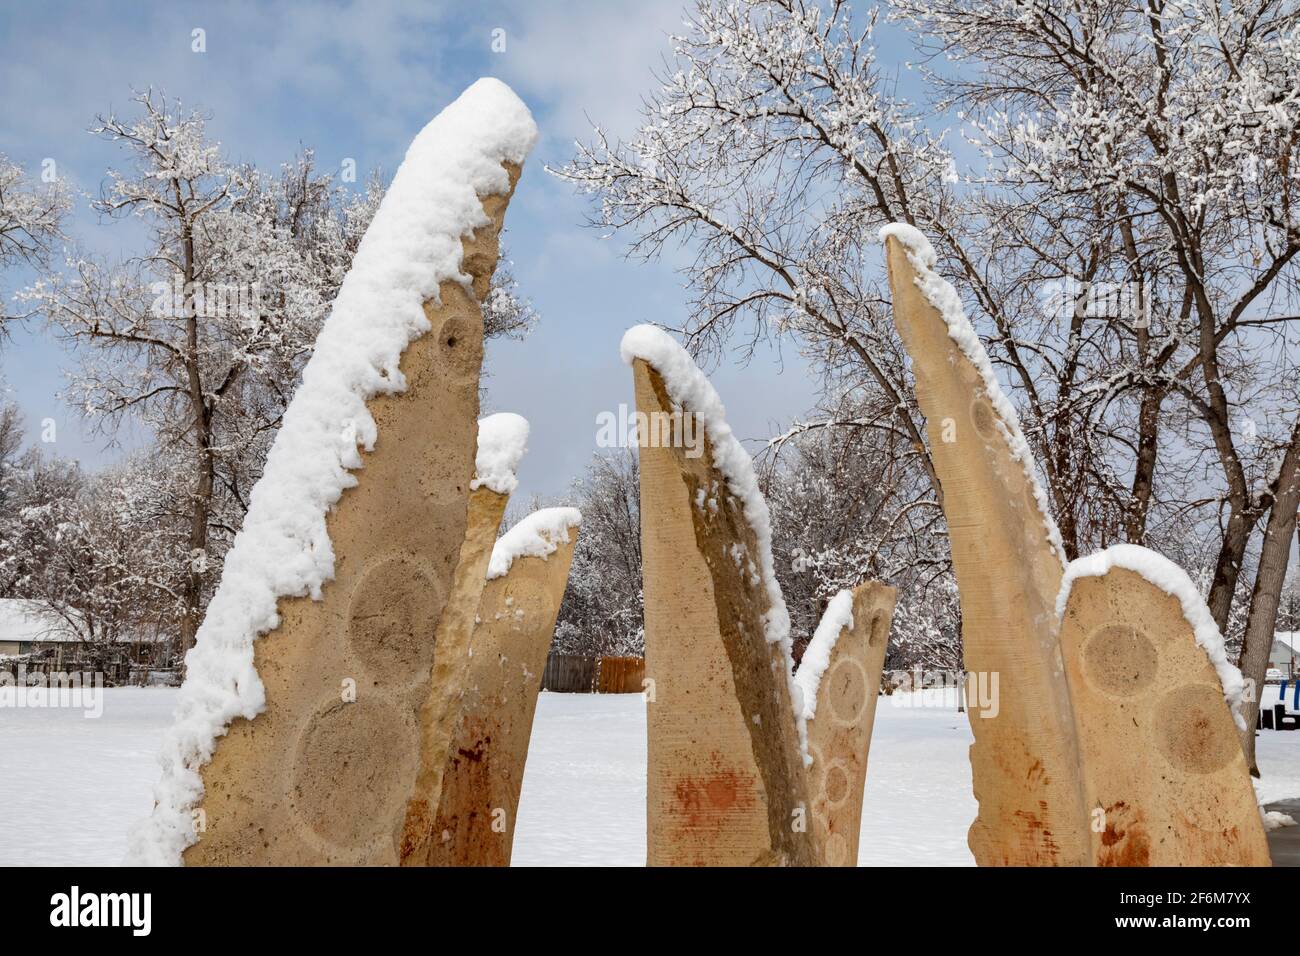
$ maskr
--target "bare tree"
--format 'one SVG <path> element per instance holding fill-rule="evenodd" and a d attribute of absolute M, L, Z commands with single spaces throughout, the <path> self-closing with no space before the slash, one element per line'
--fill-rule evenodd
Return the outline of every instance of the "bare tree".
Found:
<path fill-rule="evenodd" d="M 642 598 L 639 478 L 638 461 L 635 450 L 627 449 L 593 457 L 585 477 L 574 484 L 574 502 L 583 515 L 567 587 L 558 615 L 554 646 L 558 652 L 596 656 L 604 654 L 640 655 L 644 653 L 644 615 Z"/>
<path fill-rule="evenodd" d="M 931 611 L 954 612 L 955 603 L 942 600 L 953 591 L 951 560 L 940 506 L 934 498 L 924 472 L 907 453 L 906 439 L 867 427 L 854 427 L 853 421 L 871 422 L 879 414 L 857 406 L 851 393 L 824 407 L 816 424 L 798 423 L 770 442 L 764 453 L 759 482 L 772 512 L 772 545 L 777 577 L 789 609 L 797 658 L 818 625 L 829 601 L 839 591 L 873 579 L 891 580 L 918 600 L 901 604 L 894 626 L 896 648 L 914 650 L 940 642 L 948 643 L 960 659 L 959 616 L 940 621 L 944 614 L 908 616 L 928 601 Z"/>
<path fill-rule="evenodd" d="M 558 174 L 599 197 L 594 223 L 630 233 L 632 254 L 655 255 L 670 241 L 689 243 L 696 256 L 685 269 L 694 297 L 686 338 L 697 353 L 717 349 L 744 320 L 747 336 L 792 335 L 817 366 L 878 401 L 867 405 L 885 413 L 840 424 L 905 435 L 941 502 L 902 356 L 888 321 L 875 229 L 890 220 L 915 224 L 935 241 L 941 272 L 954 283 L 1020 411 L 1069 557 L 1123 539 L 1179 552 L 1183 541 L 1207 542 L 1215 557 L 1207 585 L 1211 610 L 1222 631 L 1231 631 L 1253 534 L 1279 495 L 1280 459 L 1294 439 L 1295 256 L 1300 238 L 1293 197 L 1300 128 L 1300 56 L 1294 3 L 1271 0 L 1227 8 L 1207 0 L 1073 0 L 1064 4 L 1019 0 L 897 0 L 891 6 L 898 24 L 914 31 L 919 59 L 935 58 L 941 67 L 920 72 L 930 102 L 908 103 L 877 59 L 875 12 L 856 19 L 847 4 L 772 0 L 705 2 L 696 5 L 640 131 L 628 143 L 612 143 L 600 130 Z M 960 127 L 983 154 L 962 179 L 942 139 Z"/>
<path fill-rule="evenodd" d="M 1207 602 L 1220 629 L 1227 634 L 1253 532 L 1267 518 L 1241 659 L 1246 676 L 1262 683 L 1295 521 L 1295 464 L 1300 455 L 1300 412 L 1294 388 L 1300 222 L 1293 171 L 1300 156 L 1300 52 L 1295 33 L 1300 11 L 1294 3 L 1271 0 L 1228 6 L 1201 0 L 1151 0 L 1141 3 L 1094 0 L 1063 5 L 1005 0 L 972 6 L 928 0 L 899 0 L 896 6 L 938 53 L 978 65 L 976 76 L 934 77 L 954 103 L 972 110 L 990 158 L 1027 198 L 1052 204 L 1082 196 L 1093 205 L 1092 223 L 1119 236 L 1131 280 L 1147 295 L 1160 277 L 1171 290 L 1162 340 L 1139 331 L 1137 362 L 1123 362 L 1109 378 L 1106 390 L 1141 389 L 1129 534 L 1136 532 L 1153 484 L 1162 406 L 1168 398 L 1184 407 L 1190 425 L 1181 437 L 1194 452 L 1219 466 L 1213 494 L 1198 503 L 1215 507 L 1221 531 Z M 1253 766 L 1253 734 L 1246 747 Z"/>
<path fill-rule="evenodd" d="M 5 560 L 20 530 L 20 509 L 22 501 L 20 480 L 24 463 L 22 453 L 23 440 L 22 417 L 16 405 L 7 401 L 0 401 L 0 597 L 11 597 L 14 573 L 11 562 Z"/>
<path fill-rule="evenodd" d="M 294 228 L 310 228 L 311 220 L 300 213 L 311 204 L 312 188 L 288 193 L 288 230 L 277 229 L 262 216 L 267 196 L 253 171 L 228 165 L 205 136 L 203 116 L 183 113 L 152 90 L 135 98 L 141 114 L 133 120 L 102 116 L 93 132 L 124 147 L 135 164 L 130 172 L 110 170 L 110 182 L 93 208 L 107 216 L 143 218 L 152 228 L 151 248 L 143 255 L 116 267 L 76 258 L 65 273 L 55 273 L 29 293 L 59 330 L 84 351 L 83 364 L 71 390 L 83 408 L 112 430 L 128 415 L 142 419 L 156 432 L 164 450 L 190 475 L 188 558 L 180 648 L 191 647 L 203 601 L 221 462 L 264 442 L 277 423 L 284 389 L 292 380 L 292 369 L 309 348 L 326 300 L 286 286 L 303 278 L 303 262 L 295 253 Z M 229 494 L 242 497 L 237 467 L 224 474 Z"/>
<path fill-rule="evenodd" d="M 72 205 L 69 193 L 62 181 L 57 180 L 37 186 L 26 177 L 21 167 L 9 161 L 4 154 L 0 154 L 0 273 L 19 263 L 39 269 L 47 263 L 54 244 L 63 237 L 62 225 Z M 6 323 L 24 316 L 8 314 L 5 306 L 0 306 L 0 343 L 6 335 Z"/>
<path fill-rule="evenodd" d="M 1244 675 L 1254 682 L 1255 693 L 1246 701 L 1244 712 L 1247 728 L 1243 736 L 1243 745 L 1252 774 L 1259 776 L 1255 753 L 1255 724 L 1258 716 L 1260 695 L 1266 675 L 1287 574 L 1293 537 L 1297 530 L 1297 511 L 1300 507 L 1300 440 L 1293 438 L 1281 458 L 1276 482 L 1272 484 L 1273 500 L 1266 523 L 1240 655 L 1240 665 Z"/>
<path fill-rule="evenodd" d="M 10 595 L 39 601 L 84 643 L 103 645 L 123 640 L 152 639 L 172 634 L 184 605 L 184 547 L 186 540 L 184 516 L 175 505 L 184 494 L 153 461 L 143 457 L 94 475 L 84 474 L 74 463 L 27 452 L 13 482 L 14 511 L 11 525 L 0 544 L 0 571 Z"/>

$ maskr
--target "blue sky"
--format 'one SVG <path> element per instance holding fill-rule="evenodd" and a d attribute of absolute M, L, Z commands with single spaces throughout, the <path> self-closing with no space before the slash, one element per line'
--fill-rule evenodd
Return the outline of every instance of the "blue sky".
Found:
<path fill-rule="evenodd" d="M 681 25 L 681 0 L 635 2 L 388 3 L 366 2 L 141 6 L 94 2 L 29 4 L 0 9 L 0 151 L 32 171 L 50 157 L 76 191 L 95 193 L 120 152 L 85 132 L 97 113 L 128 108 L 132 89 L 152 86 L 212 114 L 209 131 L 230 157 L 269 168 L 289 159 L 300 146 L 313 146 L 322 168 L 354 157 L 359 170 L 395 169 L 412 137 L 437 111 L 480 75 L 494 75 L 508 82 L 531 107 L 543 133 L 507 216 L 507 240 L 518 280 L 543 317 L 527 342 L 490 345 L 486 411 L 519 411 L 534 427 L 516 500 L 561 495 L 595 450 L 596 414 L 632 401 L 630 373 L 618 358 L 618 343 L 625 328 L 641 321 L 680 325 L 686 296 L 671 263 L 643 264 L 622 259 L 622 239 L 606 239 L 582 225 L 588 202 L 541 168 L 568 159 L 573 139 L 586 137 L 590 118 L 613 132 L 630 132 L 667 44 L 665 34 Z M 55 451 L 94 467 L 121 453 L 90 432 L 57 396 L 73 359 L 34 322 L 0 351 L 0 375 L 23 410 L 33 437 L 47 416 L 59 423 Z M 815 403 L 816 383 L 789 347 L 783 356 L 766 352 L 746 366 L 732 361 L 710 370 L 738 434 L 751 439 L 777 432 Z M 100 224 L 81 198 L 70 232 L 92 250 L 110 255 L 131 254 L 141 232 L 122 223 Z M 191 52 L 191 30 L 206 30 L 206 53 Z M 491 51 L 492 30 L 505 29 L 506 51 Z M 0 278 L 7 295 L 26 278 L 12 273 Z"/>

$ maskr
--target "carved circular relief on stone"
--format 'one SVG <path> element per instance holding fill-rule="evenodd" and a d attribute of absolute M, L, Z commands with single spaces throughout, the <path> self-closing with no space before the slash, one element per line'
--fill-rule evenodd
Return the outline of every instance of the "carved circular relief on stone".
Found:
<path fill-rule="evenodd" d="M 823 678 L 823 693 L 818 695 L 830 705 L 832 719 L 839 725 L 848 725 L 856 723 L 867 703 L 868 678 L 864 668 L 858 661 L 843 656 Z M 819 700 L 817 705 L 819 712 L 823 702 Z"/>
<path fill-rule="evenodd" d="M 983 399 L 978 399 L 971 403 L 970 415 L 973 426 L 979 435 L 986 439 L 990 439 L 996 434 L 995 415 L 989 403 Z"/>
<path fill-rule="evenodd" d="M 465 492 L 469 490 L 468 482 L 475 476 L 472 455 L 460 453 L 462 448 L 468 453 L 469 444 L 460 436 L 444 431 L 442 435 L 443 441 L 437 446 L 425 449 L 412 469 L 412 478 L 418 482 L 422 511 L 438 528 L 451 527 L 464 522 L 466 513 Z"/>
<path fill-rule="evenodd" d="M 1220 688 L 1205 684 L 1195 684 L 1176 688 L 1164 694 L 1157 703 L 1154 711 L 1155 731 L 1159 750 L 1174 767 L 1190 773 L 1203 774 L 1212 773 L 1226 766 L 1241 751 L 1235 725 L 1232 720 Z"/>
<path fill-rule="evenodd" d="M 825 847 L 825 858 L 827 865 L 835 867 L 840 867 L 848 865 L 849 847 L 847 839 L 841 833 L 832 833 L 827 836 Z"/>
<path fill-rule="evenodd" d="M 1124 697 L 1136 695 L 1154 682 L 1159 661 L 1155 646 L 1147 635 L 1137 627 L 1127 624 L 1110 624 L 1097 629 L 1086 640 L 1082 653 L 1085 676 L 1093 686 L 1111 694 Z"/>
<path fill-rule="evenodd" d="M 828 766 L 822 780 L 822 788 L 828 807 L 837 807 L 844 803 L 850 793 L 850 778 L 842 762 L 836 761 Z"/>
<path fill-rule="evenodd" d="M 334 862 L 352 862 L 370 859 L 391 840 L 394 825 L 404 812 L 407 776 L 401 769 L 411 763 L 419 743 L 413 721 L 385 698 L 363 696 L 352 704 L 333 699 L 315 711 L 299 732 L 287 795 L 292 813 L 305 839 Z"/>
<path fill-rule="evenodd" d="M 440 582 L 421 561 L 405 554 L 390 554 L 371 561 L 362 571 L 354 590 L 348 611 L 347 634 L 351 648 L 374 681 L 388 687 L 405 688 L 428 678 L 434 657 L 435 626 L 445 600 Z"/>

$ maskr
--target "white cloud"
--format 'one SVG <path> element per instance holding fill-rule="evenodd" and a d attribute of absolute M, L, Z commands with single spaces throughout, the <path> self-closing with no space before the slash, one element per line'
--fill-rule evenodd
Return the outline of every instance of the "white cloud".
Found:
<path fill-rule="evenodd" d="M 653 74 L 671 51 L 667 35 L 681 31 L 683 0 L 650 0 L 630 6 L 596 0 L 577 0 L 560 8 L 546 4 L 528 4 L 502 17 L 509 40 L 507 52 L 501 55 L 503 75 L 527 101 L 531 95 L 545 102 L 549 110 L 547 136 L 565 143 L 588 135 L 593 121 L 620 135 L 634 130 L 643 96 L 656 85 Z"/>

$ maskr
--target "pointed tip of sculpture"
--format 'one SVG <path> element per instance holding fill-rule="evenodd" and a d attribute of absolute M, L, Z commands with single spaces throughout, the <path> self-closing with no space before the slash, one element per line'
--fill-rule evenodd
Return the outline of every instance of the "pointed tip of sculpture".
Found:
<path fill-rule="evenodd" d="M 985 394 L 991 403 L 1011 457 L 1021 464 L 1029 488 L 1037 507 L 1048 545 L 1063 569 L 1068 562 L 1063 542 L 1045 491 L 1037 476 L 1035 460 L 1014 407 L 999 383 L 990 357 L 966 312 L 956 288 L 937 272 L 937 252 L 921 231 L 912 225 L 895 222 L 882 227 L 878 232 L 883 243 L 895 238 L 914 272 L 913 283 L 946 326 L 948 336 L 973 367 L 983 383 Z"/>
<path fill-rule="evenodd" d="M 523 162 L 540 137 L 539 130 L 528 106 L 506 83 L 494 77 L 482 77 L 469 86 L 424 128 L 428 130 L 437 124 L 440 128 L 437 139 L 445 143 L 450 136 L 478 144 L 485 152 L 496 155 L 501 160 L 518 164 Z M 425 138 L 421 134 L 412 145 L 412 149 Z M 454 127 L 454 135 L 448 131 Z"/>
<path fill-rule="evenodd" d="M 454 103 L 465 103 L 480 108 L 494 110 L 501 116 L 526 118 L 533 131 L 537 129 L 530 110 L 521 97 L 505 81 L 493 76 L 484 76 L 476 80 L 466 88 Z"/>
<path fill-rule="evenodd" d="M 629 327 L 620 341 L 620 355 L 624 363 L 631 365 L 638 357 L 657 367 L 659 360 L 666 356 L 672 356 L 680 352 L 684 354 L 685 350 L 666 330 L 652 324 L 644 323 Z"/>
<path fill-rule="evenodd" d="M 931 243 L 921 230 L 907 223 L 895 222 L 881 227 L 878 233 L 880 241 L 884 243 L 891 238 L 895 239 L 914 257 L 928 268 L 933 268 L 937 261 L 937 256 Z"/>

